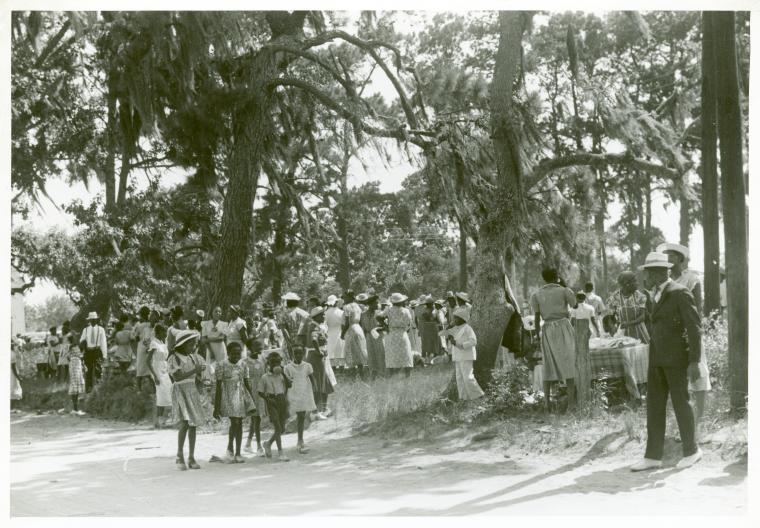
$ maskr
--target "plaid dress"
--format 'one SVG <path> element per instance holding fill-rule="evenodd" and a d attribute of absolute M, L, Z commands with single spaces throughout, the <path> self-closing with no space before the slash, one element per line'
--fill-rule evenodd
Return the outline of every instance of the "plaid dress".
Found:
<path fill-rule="evenodd" d="M 78 346 L 71 346 L 68 352 L 69 376 L 68 395 L 77 395 L 85 393 L 85 388 L 84 369 L 82 361 L 82 353 Z"/>

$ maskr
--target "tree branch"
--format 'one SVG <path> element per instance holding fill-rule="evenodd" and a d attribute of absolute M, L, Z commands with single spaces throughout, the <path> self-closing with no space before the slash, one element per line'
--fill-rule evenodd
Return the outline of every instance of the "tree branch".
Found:
<path fill-rule="evenodd" d="M 51 40 L 47 44 L 37 59 L 34 64 L 34 68 L 40 68 L 46 59 L 51 55 L 58 44 L 60 42 L 71 25 L 70 20 L 66 20 L 61 28 Z"/>
<path fill-rule="evenodd" d="M 362 116 L 358 115 L 346 108 L 325 92 L 308 82 L 299 79 L 286 77 L 271 80 L 267 85 L 270 89 L 279 86 L 288 86 L 300 88 L 310 94 L 325 106 L 335 112 L 341 117 L 347 120 L 364 131 L 376 137 L 383 137 L 395 139 L 399 141 L 409 141 L 419 146 L 424 149 L 435 146 L 435 143 L 424 140 L 418 137 L 410 137 L 408 132 L 401 128 L 394 130 L 377 127 L 366 123 L 362 123 Z M 414 135 L 419 135 L 419 131 L 415 131 Z"/>
<path fill-rule="evenodd" d="M 533 187 L 542 181 L 551 172 L 558 169 L 574 166 L 582 166 L 603 167 L 611 165 L 619 165 L 631 167 L 663 178 L 675 180 L 681 178 L 682 173 L 668 167 L 642 159 L 633 157 L 630 153 L 626 152 L 619 154 L 610 153 L 598 154 L 585 152 L 552 159 L 544 159 L 537 165 L 527 181 L 527 189 Z"/>
<path fill-rule="evenodd" d="M 37 277 L 33 277 L 29 283 L 26 283 L 19 287 L 11 287 L 11 295 L 22 294 L 22 295 L 29 289 L 33 288 L 35 286 L 36 278 Z"/>

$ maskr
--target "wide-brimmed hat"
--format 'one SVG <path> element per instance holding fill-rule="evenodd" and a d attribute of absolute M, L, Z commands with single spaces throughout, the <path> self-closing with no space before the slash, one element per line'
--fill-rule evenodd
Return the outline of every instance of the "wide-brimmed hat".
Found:
<path fill-rule="evenodd" d="M 671 243 L 662 243 L 656 248 L 656 252 L 663 253 L 670 251 L 675 252 L 683 256 L 684 260 L 689 258 L 689 249 L 685 246 L 679 244 Z"/>
<path fill-rule="evenodd" d="M 320 306 L 318 306 L 311 309 L 310 313 L 310 317 L 313 318 L 321 314 L 325 311 L 324 307 Z"/>
<path fill-rule="evenodd" d="M 434 299 L 430 294 L 422 299 L 421 304 L 425 304 L 425 305 L 429 304 L 433 304 L 435 301 Z"/>
<path fill-rule="evenodd" d="M 93 311 L 88 314 L 87 319 L 88 321 L 93 320 L 98 320 L 99 318 L 96 312 Z"/>
<path fill-rule="evenodd" d="M 202 319 L 205 317 L 205 312 L 206 311 L 198 309 L 200 310 L 196 310 L 196 312 L 195 312 L 198 317 Z"/>
<path fill-rule="evenodd" d="M 470 302 L 470 300 L 469 295 L 465 292 L 457 292 L 455 297 L 465 302 Z"/>
<path fill-rule="evenodd" d="M 646 256 L 645 263 L 638 268 L 641 270 L 655 268 L 664 268 L 669 269 L 673 267 L 673 264 L 669 262 L 667 255 L 661 252 L 651 252 Z"/>
<path fill-rule="evenodd" d="M 288 301 L 300 301 L 301 299 L 298 295 L 292 292 L 287 292 L 282 298 L 283 300 Z"/>
<path fill-rule="evenodd" d="M 405 295 L 400 293 L 392 293 L 389 299 L 390 303 L 395 304 L 403 302 L 407 300 L 409 298 Z"/>
<path fill-rule="evenodd" d="M 177 332 L 176 337 L 175 344 L 175 348 L 180 346 L 194 339 L 199 339 L 200 335 L 196 330 L 182 330 Z"/>
<path fill-rule="evenodd" d="M 446 299 L 455 299 L 456 297 L 453 291 L 447 291 L 446 295 Z"/>
<path fill-rule="evenodd" d="M 439 299 L 435 301 L 434 304 L 439 305 L 442 307 L 445 305 L 445 300 L 441 299 Z"/>
<path fill-rule="evenodd" d="M 360 293 L 360 294 L 356 296 L 355 300 L 358 302 L 364 303 L 365 302 L 368 300 L 368 295 L 365 293 Z"/>
<path fill-rule="evenodd" d="M 331 294 L 327 298 L 326 304 L 329 306 L 333 306 L 337 303 L 338 299 L 336 296 Z"/>
<path fill-rule="evenodd" d="M 456 309 L 455 309 L 453 313 L 454 316 L 459 318 L 466 322 L 468 322 L 470 318 L 470 311 L 464 307 L 460 307 Z"/>

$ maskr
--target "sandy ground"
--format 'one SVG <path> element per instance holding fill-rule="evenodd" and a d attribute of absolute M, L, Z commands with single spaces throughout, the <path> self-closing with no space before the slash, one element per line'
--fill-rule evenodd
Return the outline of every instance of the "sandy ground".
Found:
<path fill-rule="evenodd" d="M 366 436 L 349 436 L 338 430 L 332 419 L 309 428 L 306 439 L 313 451 L 305 456 L 294 452 L 295 435 L 285 436 L 285 448 L 292 461 L 285 463 L 252 457 L 244 464 L 227 465 L 207 462 L 211 455 L 225 452 L 226 434 L 199 434 L 196 451 L 202 470 L 181 472 L 173 468 L 177 432 L 92 419 L 53 415 L 11 414 L 11 516 L 92 516 L 363 515 L 556 515 L 560 514 L 608 515 L 744 515 L 747 511 L 747 460 L 723 460 L 717 450 L 706 449 L 705 459 L 695 467 L 681 471 L 674 469 L 678 458 L 672 445 L 663 469 L 649 474 L 631 473 L 627 466 L 640 457 L 643 449 L 638 443 L 623 443 L 622 433 L 610 434 L 585 450 L 552 457 L 509 452 L 497 441 L 475 443 L 457 431 L 433 441 L 389 442 Z"/>

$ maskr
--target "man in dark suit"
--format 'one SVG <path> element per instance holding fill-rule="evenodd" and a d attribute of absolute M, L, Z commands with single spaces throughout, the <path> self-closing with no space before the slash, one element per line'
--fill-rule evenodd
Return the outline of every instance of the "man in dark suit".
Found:
<path fill-rule="evenodd" d="M 664 253 L 650 253 L 641 269 L 645 272 L 645 283 L 652 291 L 651 336 L 649 359 L 647 403 L 647 445 L 644 459 L 630 468 L 635 472 L 661 467 L 666 423 L 666 407 L 668 396 L 671 398 L 682 440 L 683 458 L 676 466 L 680 469 L 686 468 L 701 460 L 702 454 L 696 443 L 694 413 L 689 401 L 688 380 L 697 381 L 700 376 L 699 363 L 702 351 L 700 318 L 694 298 L 689 289 L 669 279 L 669 269 L 673 266 Z"/>

